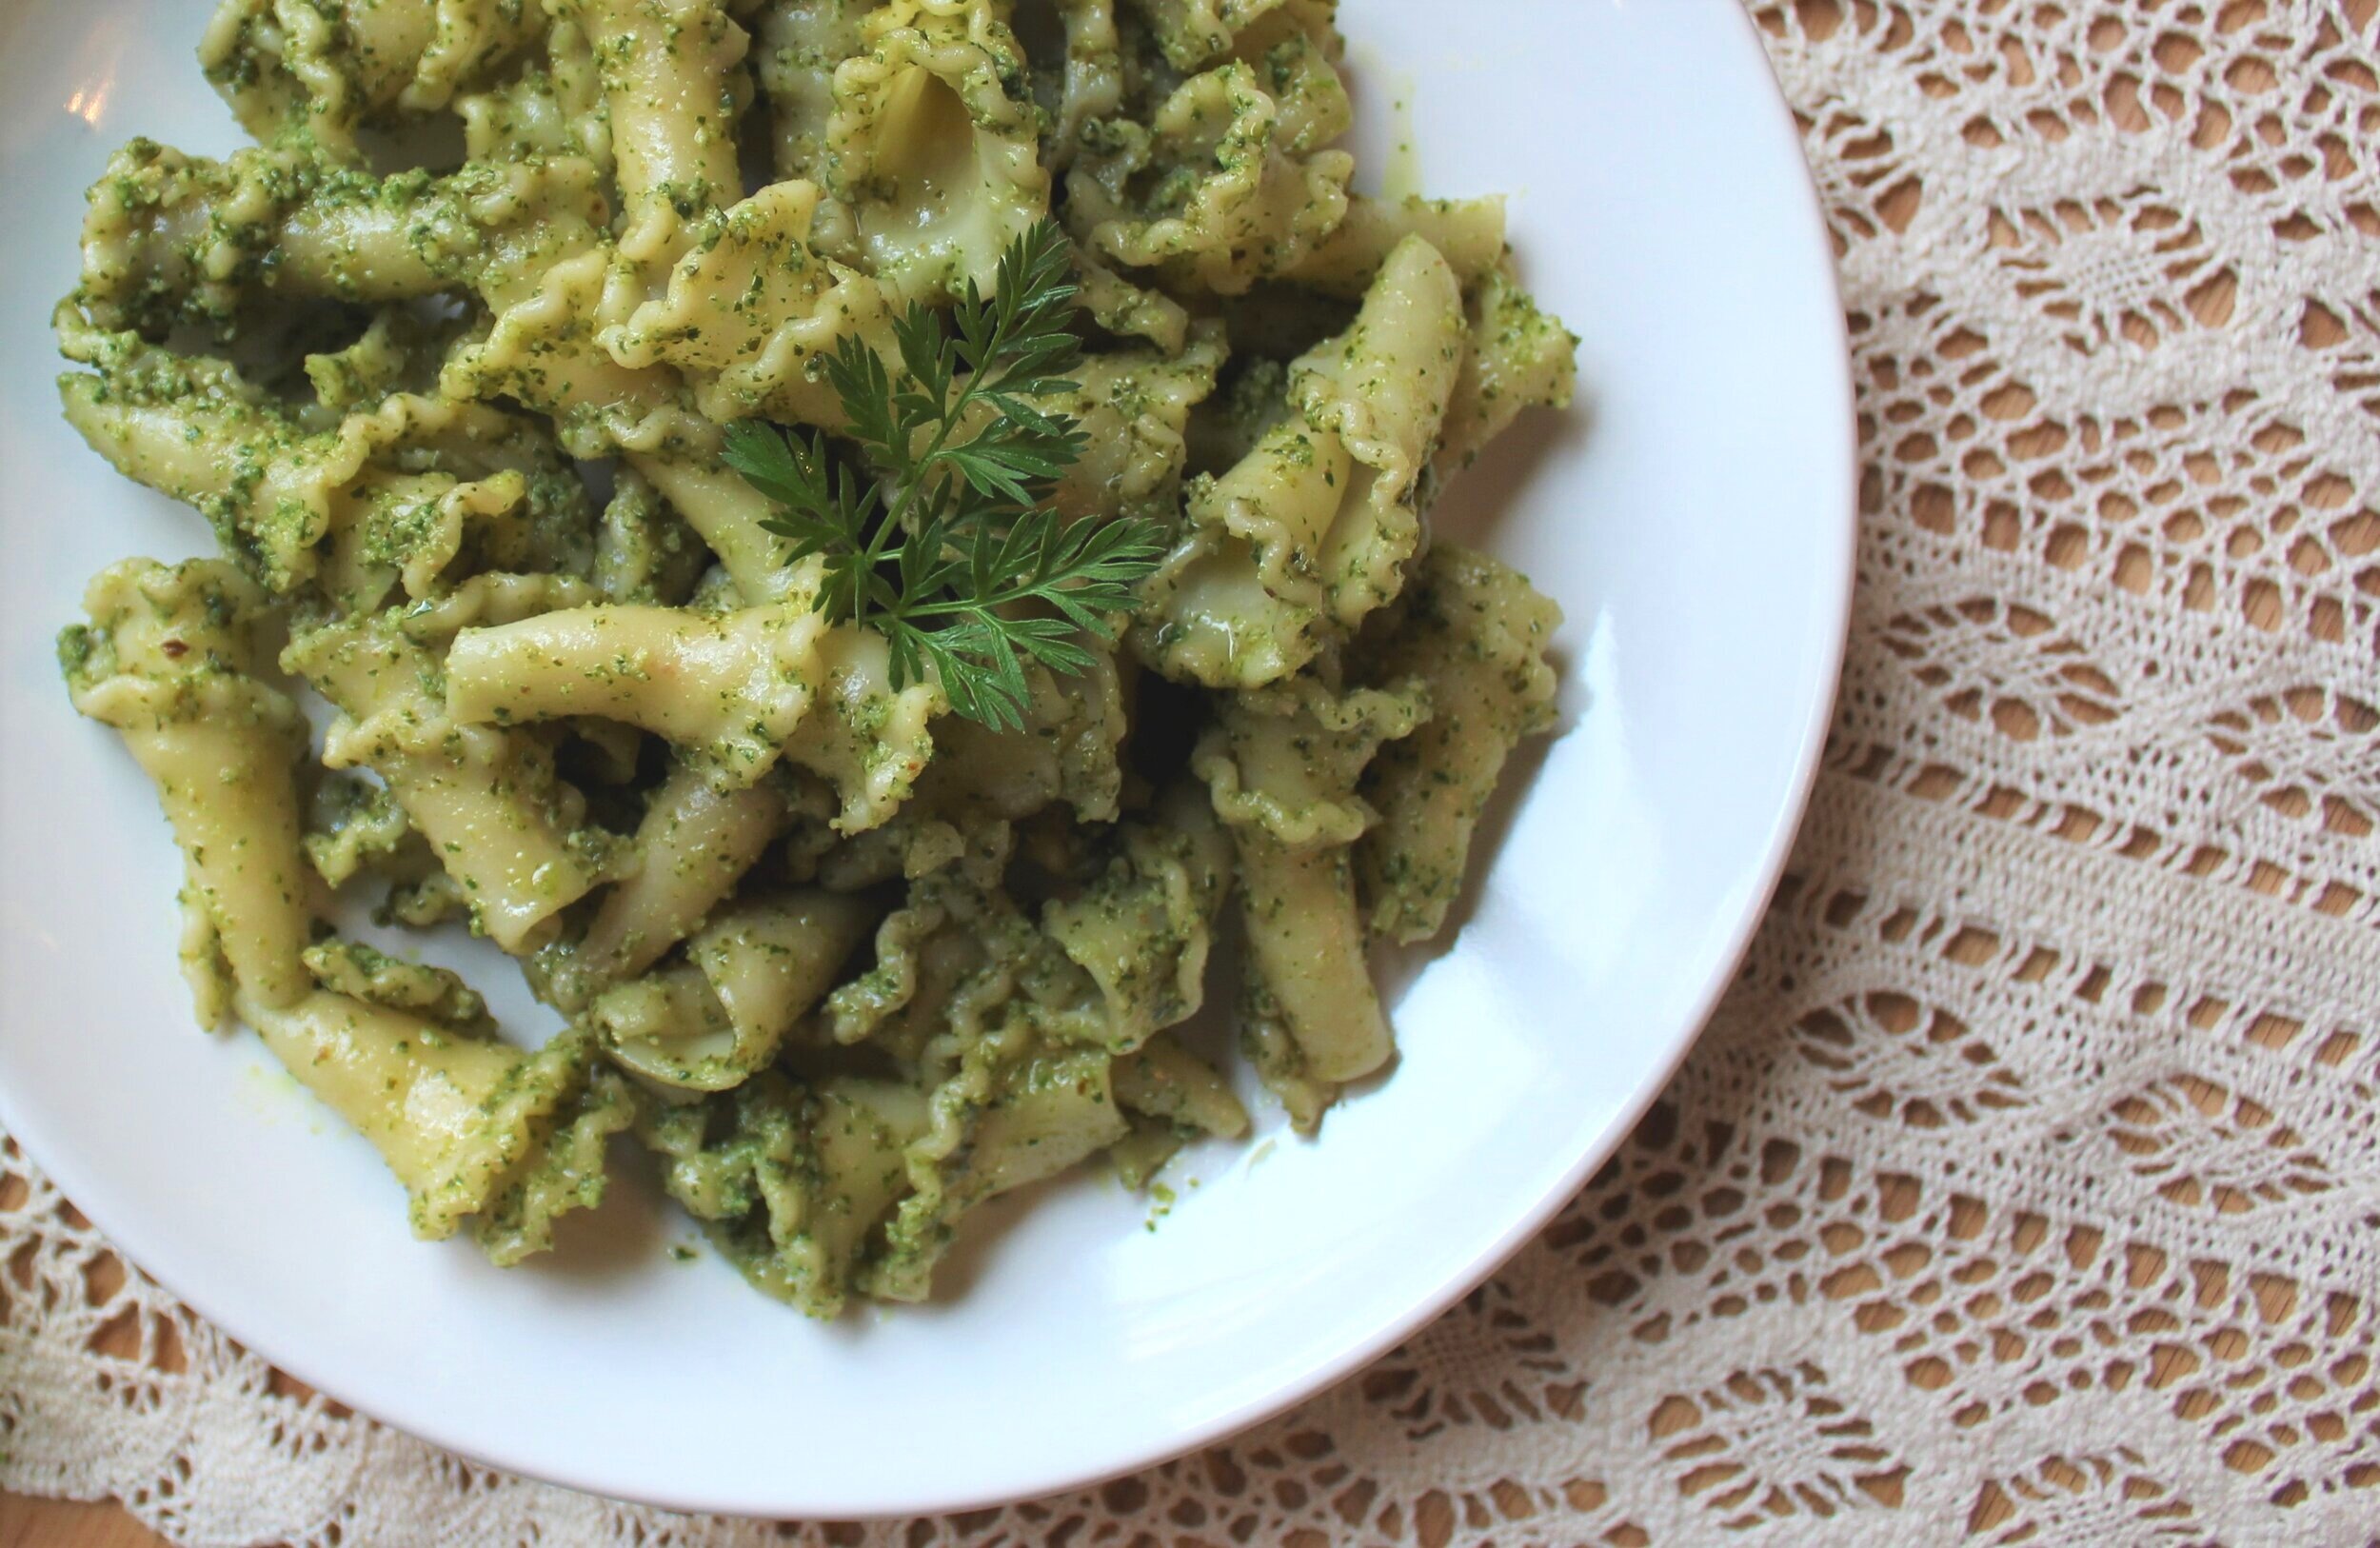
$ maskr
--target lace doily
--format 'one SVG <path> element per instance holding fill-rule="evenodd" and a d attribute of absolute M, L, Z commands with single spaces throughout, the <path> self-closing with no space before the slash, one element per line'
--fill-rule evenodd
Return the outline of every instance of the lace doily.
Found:
<path fill-rule="evenodd" d="M 2370 0 L 1795 0 L 1753 9 L 1798 113 L 1842 256 L 1866 456 L 1857 615 L 1832 749 L 1791 877 L 1727 1004 L 1676 1084 L 1600 1178 L 1492 1284 L 1366 1375 L 1237 1441 L 1086 1494 L 929 1523 L 796 1529 L 684 1520 L 483 1473 L 292 1387 L 119 1262 L 12 1148 L 0 1162 L 0 1487 L 123 1500 L 184 1543 L 1688 1543 L 1755 1526 L 1779 1542 L 2362 1543 L 2380 1515 L 2380 61 Z"/>

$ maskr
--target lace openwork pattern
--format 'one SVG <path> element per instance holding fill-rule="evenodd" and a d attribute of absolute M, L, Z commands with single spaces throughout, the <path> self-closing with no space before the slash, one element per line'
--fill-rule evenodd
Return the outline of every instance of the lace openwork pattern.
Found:
<path fill-rule="evenodd" d="M 1232 1443 L 1083 1495 L 937 1522 L 779 1528 L 672 1518 L 482 1473 L 295 1389 L 121 1265 L 84 1221 L 13 1149 L 0 1159 L 0 1485 L 41 1493 L 114 1496 L 180 1542 L 960 1543 L 1692 1543 L 1735 1527 L 1788 1542 L 2364 1543 L 2380 1516 L 2380 51 L 2370 0 L 1796 0 L 1750 8 L 1802 122 L 1842 263 L 1865 455 L 1857 616 L 1828 764 L 1788 882 L 1719 1019 L 1673 1089 L 1600 1177 L 1497 1280 L 1362 1378 Z"/>

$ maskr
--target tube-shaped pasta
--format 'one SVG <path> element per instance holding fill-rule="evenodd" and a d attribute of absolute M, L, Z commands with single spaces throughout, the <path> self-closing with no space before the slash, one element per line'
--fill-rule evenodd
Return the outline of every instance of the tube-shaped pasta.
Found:
<path fill-rule="evenodd" d="M 199 47 L 201 64 L 244 126 L 261 140 L 286 139 L 352 153 L 356 129 L 397 111 L 426 113 L 446 106 L 460 86 L 490 76 L 536 37 L 545 22 L 539 6 L 519 0 L 346 0 L 333 4 L 290 4 L 284 0 L 223 0 Z"/>
<path fill-rule="evenodd" d="M 987 0 L 893 0 L 863 23 L 864 49 L 835 68 L 826 169 L 830 185 L 853 211 L 858 240 L 879 280 L 902 298 L 957 291 L 970 280 L 988 292 L 1001 251 L 1049 209 L 1049 177 L 1037 159 L 1039 114 L 1022 89 L 1025 62 L 1000 7 Z"/>
<path fill-rule="evenodd" d="M 586 30 L 600 71 L 625 224 L 620 241 L 621 255 L 636 265 L 668 264 L 682 248 L 685 221 L 706 208 L 730 202 L 741 190 L 735 127 L 751 90 L 743 64 L 749 38 L 717 0 L 553 0 L 556 10 Z"/>
<path fill-rule="evenodd" d="M 336 993 L 315 992 L 286 1005 L 269 1005 L 243 994 L 238 1008 L 287 1069 L 372 1142 L 407 1191 L 415 1234 L 431 1240 L 451 1236 L 465 1218 L 476 1216 L 475 1237 L 493 1260 L 508 1264 L 549 1246 L 554 1218 L 573 1208 L 593 1206 L 605 1191 L 605 1141 L 633 1122 L 634 1105 L 620 1076 L 604 1066 L 591 1031 L 566 1030 L 532 1055 L 492 1040 L 466 1036 L 425 1017 Z"/>
<path fill-rule="evenodd" d="M 1247 64 L 1235 60 L 1183 81 L 1144 127 L 1129 119 L 1104 120 L 1083 133 L 1084 151 L 1068 175 L 1067 223 L 1077 238 L 1115 262 L 1133 268 L 1164 267 L 1173 277 L 1225 294 L 1238 294 L 1259 278 L 1294 268 L 1344 218 L 1353 160 L 1344 150 L 1291 151 L 1279 104 L 1259 85 L 1258 75 Z"/>
<path fill-rule="evenodd" d="M 709 761 L 715 777 L 731 785 L 750 784 L 773 766 L 793 730 L 809 712 L 820 692 L 819 645 L 826 621 L 802 602 L 784 602 L 719 614 L 631 605 L 603 605 L 548 613 L 494 627 L 466 629 L 457 635 L 446 663 L 446 709 L 460 724 L 514 723 L 589 714 L 619 721 L 660 734 Z"/>
<path fill-rule="evenodd" d="M 1286 392 L 1297 412 L 1268 429 L 1245 457 L 1214 481 L 1193 487 L 1186 533 L 1148 585 L 1146 609 L 1132 637 L 1140 653 L 1162 672 L 1213 686 L 1254 687 L 1287 676 L 1396 594 L 1419 540 L 1425 470 L 1458 371 L 1464 336 L 1460 299 L 1451 268 L 1423 240 L 1409 236 L 1389 255 L 1351 327 L 1301 356 L 1287 371 Z"/>
<path fill-rule="evenodd" d="M 1415 733 L 1385 750 L 1367 773 L 1361 790 L 1381 818 L 1358 844 L 1357 857 L 1366 894 L 1372 902 L 1371 928 L 1400 942 L 1418 941 L 1437 934 L 1461 886 L 1474 830 L 1510 753 L 1521 739 L 1553 724 L 1556 679 L 1545 654 L 1561 611 L 1514 569 L 1483 554 L 1443 542 L 1422 560 L 1403 625 L 1388 636 L 1367 668 L 1378 677 L 1416 677 L 1425 684 L 1435 712 Z"/>
<path fill-rule="evenodd" d="M 1427 712 L 1428 699 L 1414 685 L 1337 692 L 1314 676 L 1300 676 L 1265 689 L 1233 695 L 1193 753 L 1192 769 L 1207 781 L 1216 810 L 1229 825 L 1237 852 L 1250 982 L 1261 985 L 1262 1035 L 1276 1040 L 1258 1063 L 1268 1082 L 1294 1075 L 1300 1094 L 1332 1087 L 1378 1069 L 1393 1052 L 1389 1028 L 1370 978 L 1347 848 L 1376 817 L 1356 793 L 1359 780 L 1383 745 L 1411 735 Z"/>
<path fill-rule="evenodd" d="M 840 1311 L 881 1223 L 910 1186 L 903 1152 L 929 1124 L 925 1099 L 914 1089 L 885 1082 L 841 1078 L 804 1086 L 766 1072 L 699 1105 L 656 1108 L 639 1133 L 663 1159 L 664 1186 L 704 1227 L 711 1241 L 755 1287 L 817 1318 L 831 1318 Z"/>
<path fill-rule="evenodd" d="M 578 831 L 568 788 L 556 780 L 548 748 L 524 732 L 456 723 L 441 699 L 439 659 L 387 612 L 301 632 L 283 655 L 284 666 L 301 674 L 343 712 L 327 738 L 324 760 L 331 767 L 371 767 L 464 891 L 479 923 L 501 947 L 518 954 L 550 933 L 549 920 L 601 880 L 600 846 Z M 472 599 L 466 595 L 452 611 L 466 611 Z"/>
<path fill-rule="evenodd" d="M 745 899 L 722 911 L 687 944 L 686 961 L 609 991 L 596 1002 L 590 1013 L 619 1063 L 647 1081 L 695 1090 L 723 1090 L 744 1082 L 767 1065 L 789 1032 L 823 999 L 880 912 L 864 900 L 814 887 Z"/>
<path fill-rule="evenodd" d="M 93 580 L 84 601 L 91 622 L 64 631 L 58 646 L 76 709 L 116 728 L 156 788 L 187 863 L 185 964 L 203 1022 L 221 1019 L 233 985 L 262 1006 L 288 1005 L 312 987 L 301 957 L 310 934 L 309 876 L 301 852 L 292 767 L 305 744 L 304 723 L 289 699 L 255 677 L 254 622 L 264 598 L 228 564 L 198 559 L 171 567 L 133 559 L 111 566 Z"/>
<path fill-rule="evenodd" d="M 82 240 L 84 271 L 74 298 L 99 328 L 138 328 L 154 336 L 183 322 L 227 328 L 248 301 L 266 295 L 387 303 L 464 288 L 493 298 L 510 296 L 560 255 L 588 246 L 603 229 L 606 208 L 592 166 L 573 158 L 469 164 L 444 177 L 416 172 L 384 177 L 285 149 L 247 149 L 215 162 L 138 138 L 118 150 L 89 192 Z"/>
<path fill-rule="evenodd" d="M 1286 271 L 1283 277 L 1333 296 L 1359 298 L 1370 288 L 1391 252 L 1407 236 L 1419 236 L 1441 254 L 1466 289 L 1497 268 L 1505 251 L 1504 197 L 1497 195 L 1467 199 L 1429 199 L 1414 196 L 1394 202 L 1351 194 L 1345 217 L 1330 234 Z"/>
<path fill-rule="evenodd" d="M 780 830 L 784 815 L 784 801 L 766 782 L 742 787 L 719 784 L 713 769 L 695 764 L 682 764 L 653 794 L 614 884 L 571 956 L 573 973 L 590 989 L 644 971 L 698 926 L 732 890 Z"/>
<path fill-rule="evenodd" d="M 1528 407 L 1567 407 L 1575 388 L 1577 337 L 1535 303 L 1504 265 L 1491 269 L 1470 287 L 1466 303 L 1469 345 L 1447 405 L 1440 443 L 1432 465 L 1441 479 L 1469 466 L 1484 447 Z"/>

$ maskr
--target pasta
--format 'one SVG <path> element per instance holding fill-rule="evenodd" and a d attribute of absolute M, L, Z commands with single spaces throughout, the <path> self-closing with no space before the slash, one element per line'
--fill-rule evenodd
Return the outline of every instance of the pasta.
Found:
<path fill-rule="evenodd" d="M 1383 201 L 1352 190 L 1344 43 L 1327 0 L 228 0 L 201 41 L 201 64 L 257 144 L 216 159 L 133 140 L 90 190 L 79 285 L 56 311 L 64 414 L 105 461 L 204 516 L 221 557 L 110 566 L 58 645 L 69 694 L 150 777 L 182 856 L 180 962 L 203 1025 L 239 1022 L 387 1161 L 421 1237 L 468 1233 L 500 1264 L 545 1250 L 560 1215 L 598 1204 L 625 1139 L 755 1288 L 820 1318 L 857 1299 L 920 1300 L 969 1211 L 1099 1156 L 1139 1189 L 1186 1143 L 1252 1132 L 1238 1067 L 1205 1057 L 1197 1022 L 1237 1021 L 1245 1071 L 1301 1133 L 1396 1054 L 1368 954 L 1441 931 L 1513 750 L 1554 722 L 1556 606 L 1509 567 L 1431 533 L 1436 495 L 1525 408 L 1568 404 L 1576 340 L 1520 287 L 1499 198 Z M 506 1041 L 473 984 L 402 950 L 405 933 L 458 921 L 515 960 L 554 1027 L 536 1047 Z M 411 136 L 444 135 L 462 161 L 391 171 Z M 329 705 L 316 757 L 298 688 Z"/>

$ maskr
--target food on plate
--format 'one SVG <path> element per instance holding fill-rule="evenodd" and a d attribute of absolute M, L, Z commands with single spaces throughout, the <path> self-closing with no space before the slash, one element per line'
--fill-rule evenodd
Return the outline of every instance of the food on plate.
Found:
<path fill-rule="evenodd" d="M 256 144 L 216 160 L 136 139 L 90 189 L 80 285 L 57 311 L 67 418 L 117 469 L 198 509 L 221 556 L 111 565 L 59 644 L 69 692 L 152 777 L 185 860 L 181 959 L 202 1023 L 240 1022 L 383 1154 L 426 1237 L 468 1228 L 500 1263 L 546 1247 L 558 1217 L 600 1201 L 616 1136 L 650 1149 L 667 1189 L 757 1288 L 822 1317 L 857 1296 L 914 1301 L 970 1208 L 1103 1153 L 1137 1186 L 1186 1141 L 1250 1129 L 1230 1076 L 1176 1034 L 1218 994 L 1254 1073 L 1303 1131 L 1395 1051 L 1366 946 L 1438 934 L 1508 754 L 1552 723 L 1555 605 L 1497 560 L 1432 535 L 1432 502 L 1521 410 L 1569 401 L 1574 339 L 1517 285 L 1497 199 L 1380 201 L 1351 191 L 1341 40 L 1329 0 L 391 0 L 331 8 L 226 0 L 201 59 Z M 531 1052 L 502 1040 L 470 985 L 334 926 L 365 902 L 385 932 L 463 925 L 512 956 L 560 1028 Z M 1239 987 L 1211 986 L 1210 956 L 1238 938 Z M 391 170 L 392 149 L 443 140 L 448 156 Z M 328 706 L 315 753 L 300 689 Z"/>

